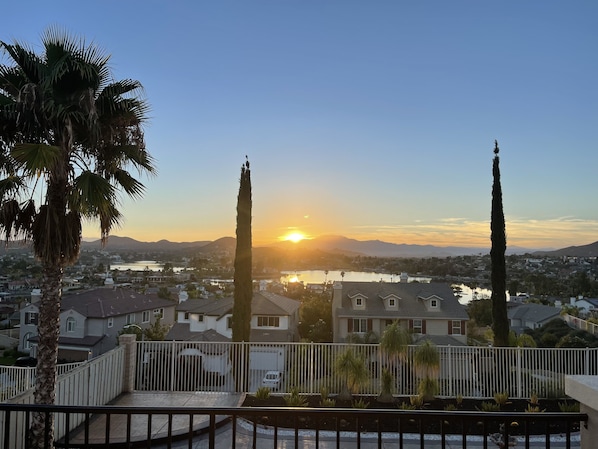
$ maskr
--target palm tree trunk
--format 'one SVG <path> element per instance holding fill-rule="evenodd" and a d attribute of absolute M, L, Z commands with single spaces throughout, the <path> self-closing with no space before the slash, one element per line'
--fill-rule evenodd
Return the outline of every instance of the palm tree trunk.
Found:
<path fill-rule="evenodd" d="M 56 393 L 57 363 L 60 305 L 63 270 L 60 265 L 44 262 L 43 267 L 42 294 L 39 311 L 39 317 L 43 317 L 38 323 L 37 376 L 34 394 L 35 404 L 54 404 Z M 40 449 L 46 447 L 53 447 L 54 435 L 53 416 L 42 413 L 34 413 L 31 428 L 31 448 Z"/>

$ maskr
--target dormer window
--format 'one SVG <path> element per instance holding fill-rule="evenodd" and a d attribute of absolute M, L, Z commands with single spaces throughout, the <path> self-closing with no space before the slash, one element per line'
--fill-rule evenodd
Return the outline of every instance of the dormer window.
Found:
<path fill-rule="evenodd" d="M 396 307 L 396 300 L 394 298 L 390 298 L 388 302 L 390 308 L 391 307 Z"/>
<path fill-rule="evenodd" d="M 402 299 L 393 293 L 386 295 L 381 295 L 379 296 L 383 303 L 386 310 L 397 311 L 399 307 L 399 300 Z"/>
<path fill-rule="evenodd" d="M 360 293 L 356 292 L 355 294 L 350 294 L 348 295 L 351 300 L 352 304 L 352 308 L 356 310 L 365 310 L 366 306 L 366 301 L 368 298 L 364 295 Z"/>
<path fill-rule="evenodd" d="M 438 301 L 436 299 L 432 299 L 430 302 L 430 307 L 433 308 L 437 308 L 438 306 Z"/>

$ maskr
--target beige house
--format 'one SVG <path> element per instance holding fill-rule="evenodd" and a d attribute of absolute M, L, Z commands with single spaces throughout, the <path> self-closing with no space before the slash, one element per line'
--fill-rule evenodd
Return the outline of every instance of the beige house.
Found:
<path fill-rule="evenodd" d="M 333 286 L 333 300 L 332 305 L 334 342 L 345 342 L 350 334 L 360 335 L 373 334 L 380 337 L 387 326 L 397 321 L 414 335 L 414 340 L 428 338 L 438 344 L 467 345 L 467 323 L 469 317 L 464 306 L 460 304 L 450 285 L 441 283 L 336 282 Z"/>

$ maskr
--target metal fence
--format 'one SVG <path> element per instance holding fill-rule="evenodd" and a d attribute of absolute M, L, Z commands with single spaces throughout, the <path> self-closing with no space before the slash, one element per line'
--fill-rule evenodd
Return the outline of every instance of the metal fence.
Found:
<path fill-rule="evenodd" d="M 103 406 L 118 396 L 123 392 L 123 376 L 125 360 L 125 348 L 119 347 L 97 358 L 78 364 L 70 364 L 68 372 L 66 367 L 60 369 L 56 387 L 56 404 L 75 407 L 68 415 L 57 414 L 55 418 L 55 433 L 58 439 L 62 437 L 82 423 L 89 417 L 82 413 L 75 413 L 76 407 L 85 406 Z M 0 441 L 0 449 L 25 448 L 25 435 L 30 423 L 28 415 L 15 413 L 10 421 L 3 411 L 0 403 L 0 430 L 4 435 L 11 434 L 8 444 Z M 11 404 L 34 404 L 33 390 L 32 388 L 19 395 L 10 399 Z M 36 368 L 27 368 L 32 371 Z"/>
<path fill-rule="evenodd" d="M 340 393 L 346 381 L 335 365 L 340 355 L 351 350 L 364 364 L 370 375 L 368 380 L 358 392 L 367 396 L 380 394 L 382 370 L 386 367 L 393 375 L 394 395 L 407 396 L 417 394 L 419 380 L 412 361 L 418 346 L 410 346 L 404 356 L 392 360 L 383 355 L 378 344 L 283 343 L 138 342 L 135 389 L 142 391 L 189 391 L 256 392 L 268 371 L 278 371 L 283 374 L 279 385 L 270 385 L 274 390 L 284 394 L 294 388 L 301 394 L 320 394 L 324 389 L 330 394 Z M 440 397 L 492 398 L 495 393 L 506 393 L 512 398 L 526 399 L 535 394 L 541 398 L 564 398 L 564 375 L 596 375 L 598 370 L 598 348 L 510 348 L 438 346 L 440 373 L 437 379 Z"/>
<path fill-rule="evenodd" d="M 11 424 L 20 421 L 30 421 L 32 413 L 39 412 L 54 415 L 57 420 L 69 422 L 81 414 L 93 420 L 73 433 L 57 439 L 54 447 L 88 449 L 103 447 L 172 447 L 176 441 L 176 447 L 238 448 L 321 447 L 331 448 L 350 447 L 395 447 L 399 448 L 430 447 L 445 449 L 454 447 L 469 448 L 510 447 L 580 448 L 579 430 L 588 420 L 588 415 L 580 413 L 531 413 L 442 411 L 382 409 L 372 410 L 348 408 L 293 408 L 237 407 L 233 408 L 211 407 L 127 407 L 107 406 L 99 407 L 41 406 L 0 404 L 0 413 L 9 424 L 0 430 L 0 447 L 17 448 L 16 439 L 24 439 Z M 50 443 L 46 442 L 45 448 L 50 449 Z"/>
<path fill-rule="evenodd" d="M 0 402 L 5 401 L 27 391 L 33 387 L 35 383 L 36 373 L 36 367 L 0 366 Z M 61 364 L 57 365 L 57 373 L 59 377 L 79 366 L 85 362 L 79 362 L 75 363 Z"/>

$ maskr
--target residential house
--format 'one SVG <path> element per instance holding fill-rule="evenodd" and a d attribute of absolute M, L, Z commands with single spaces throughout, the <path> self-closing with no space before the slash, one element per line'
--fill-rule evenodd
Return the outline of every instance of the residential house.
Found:
<path fill-rule="evenodd" d="M 427 338 L 438 344 L 467 345 L 467 322 L 469 318 L 464 306 L 460 304 L 450 285 L 442 283 L 412 283 L 400 282 L 396 283 L 378 282 L 335 282 L 333 286 L 333 300 L 332 305 L 334 342 L 345 342 L 350 334 L 364 335 L 371 333 L 381 336 L 387 326 L 398 320 L 400 325 L 412 332 L 416 340 Z"/>
<path fill-rule="evenodd" d="M 510 329 L 521 335 L 525 329 L 536 329 L 555 319 L 560 318 L 561 309 L 557 307 L 534 303 L 517 304 L 509 303 L 507 314 L 510 324 Z"/>
<path fill-rule="evenodd" d="M 576 297 L 570 297 L 570 305 L 579 309 L 580 313 L 580 316 L 585 317 L 590 316 L 594 313 L 598 311 L 598 298 L 585 298 L 582 296 Z"/>
<path fill-rule="evenodd" d="M 230 341 L 232 334 L 231 321 L 234 301 L 232 297 L 217 299 L 191 299 L 181 302 L 177 307 L 177 320 L 166 338 L 168 340 L 199 341 Z M 253 295 L 251 309 L 251 329 L 250 342 L 279 342 L 298 341 L 299 338 L 297 328 L 299 317 L 299 310 L 300 302 L 271 292 L 263 291 L 255 291 Z"/>
<path fill-rule="evenodd" d="M 61 304 L 59 346 L 58 359 L 66 361 L 80 361 L 95 357 L 116 347 L 118 335 L 126 325 L 135 325 L 144 328 L 151 326 L 159 318 L 164 325 L 170 325 L 174 322 L 176 302 L 154 296 L 141 294 L 129 288 L 108 288 L 104 287 L 62 296 Z M 39 307 L 38 302 L 33 302 L 20 309 L 21 319 L 20 336 L 18 349 L 36 356 L 38 343 L 37 330 Z"/>

